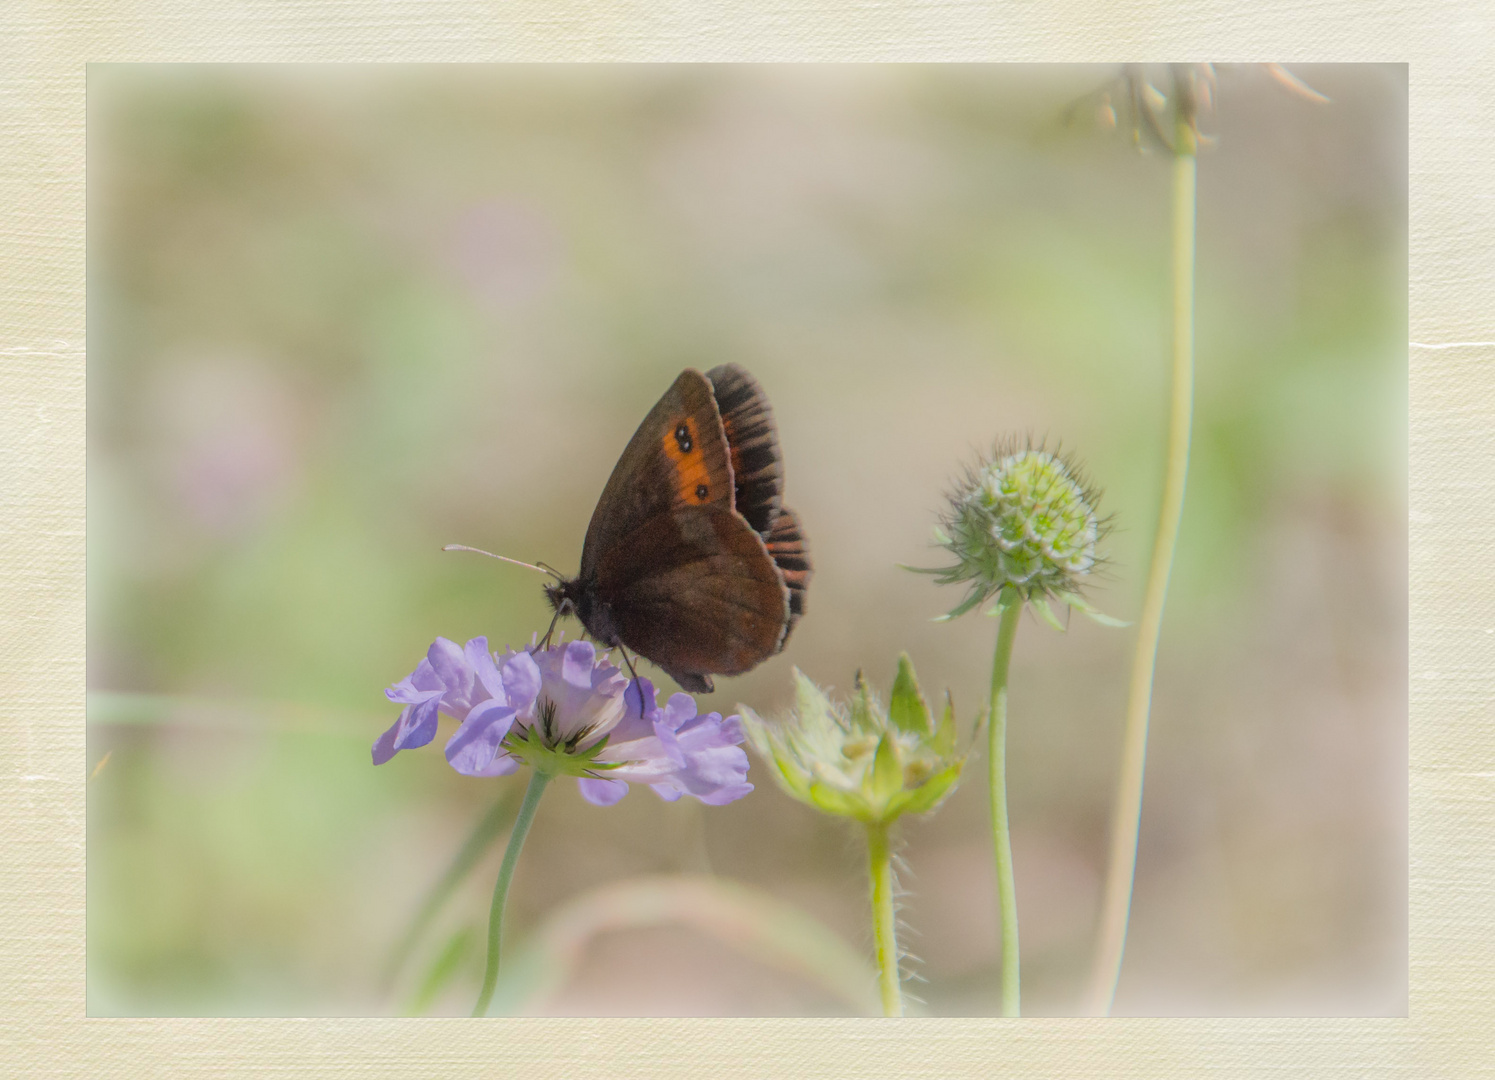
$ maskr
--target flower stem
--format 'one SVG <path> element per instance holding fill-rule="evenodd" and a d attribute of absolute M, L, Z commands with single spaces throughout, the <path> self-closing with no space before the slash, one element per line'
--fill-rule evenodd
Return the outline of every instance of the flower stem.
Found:
<path fill-rule="evenodd" d="M 899 1016 L 903 1015 L 899 970 L 899 956 L 896 937 L 889 824 L 868 822 L 866 826 L 874 935 L 880 994 L 884 1016 Z"/>
<path fill-rule="evenodd" d="M 499 969 L 502 923 L 507 893 L 519 855 L 536 812 L 540 798 L 551 777 L 536 768 L 532 774 L 512 830 L 495 887 L 490 914 L 487 959 L 482 989 L 472 1014 L 477 1017 L 486 1015 L 496 985 Z"/>
<path fill-rule="evenodd" d="M 1160 626 L 1183 505 L 1189 452 L 1192 408 L 1196 161 L 1193 131 L 1181 122 L 1173 165 L 1173 208 L 1172 233 L 1173 311 L 1172 384 L 1164 490 L 1136 641 L 1127 706 L 1119 784 L 1113 811 L 1109 861 L 1102 903 L 1099 942 L 1087 994 L 1091 1014 L 1110 1014 L 1124 951 L 1135 872 L 1151 697 Z"/>
<path fill-rule="evenodd" d="M 993 662 L 989 716 L 989 787 L 1001 934 L 1001 991 L 1003 1016 L 1014 1017 L 1020 1016 L 1020 984 L 1019 943 L 1014 874 L 1007 807 L 1005 770 L 1006 756 L 1007 685 L 1010 660 L 1019 618 L 1024 605 L 1022 600 L 1009 592 L 1002 599 L 1001 618 Z"/>

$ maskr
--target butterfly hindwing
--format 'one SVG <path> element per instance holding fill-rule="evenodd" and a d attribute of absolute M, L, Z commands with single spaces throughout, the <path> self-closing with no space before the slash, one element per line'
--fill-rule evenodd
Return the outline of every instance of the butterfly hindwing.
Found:
<path fill-rule="evenodd" d="M 708 371 L 724 427 L 734 479 L 735 508 L 762 537 L 789 593 L 789 614 L 779 646 L 780 650 L 803 612 L 805 596 L 812 569 L 799 518 L 782 504 L 783 468 L 776 427 L 767 397 L 753 376 L 736 364 L 723 364 Z"/>
<path fill-rule="evenodd" d="M 598 564 L 597 593 L 607 603 L 621 641 L 683 681 L 679 673 L 741 674 L 773 654 L 779 644 L 788 615 L 788 593 L 763 541 L 740 516 L 724 508 L 659 514 L 631 534 L 629 543 L 610 548 Z"/>
<path fill-rule="evenodd" d="M 778 649 L 782 649 L 795 625 L 803 614 L 808 583 L 812 572 L 808 549 L 798 517 L 793 511 L 785 507 L 780 510 L 766 544 L 767 549 L 777 568 L 788 591 L 789 614 Z"/>
<path fill-rule="evenodd" d="M 766 395 L 754 377 L 737 364 L 723 364 L 706 373 L 711 383 L 729 448 L 729 458 L 734 480 L 734 507 L 762 537 L 767 539 L 780 510 L 783 474 L 776 427 Z"/>

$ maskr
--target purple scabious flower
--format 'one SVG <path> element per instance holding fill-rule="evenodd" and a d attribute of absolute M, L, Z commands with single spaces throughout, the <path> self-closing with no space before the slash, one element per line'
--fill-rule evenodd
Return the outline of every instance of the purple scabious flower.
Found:
<path fill-rule="evenodd" d="M 438 638 L 414 673 L 385 692 L 391 700 L 406 705 L 397 722 L 374 743 L 373 762 L 380 765 L 401 750 L 427 745 L 435 735 L 438 712 L 454 717 L 460 725 L 445 747 L 448 761 L 460 774 L 485 777 L 508 775 L 526 763 L 547 774 L 576 776 L 583 796 L 596 805 L 611 805 L 623 797 L 630 782 L 648 784 L 660 797 L 672 802 L 686 793 L 714 806 L 732 801 L 753 790 L 746 780 L 748 757 L 740 746 L 745 736 L 738 716 L 699 715 L 692 697 L 676 693 L 662 708 L 649 681 L 630 682 L 588 642 L 576 641 L 497 657 L 488 651 L 486 638 L 478 637 L 463 646 Z"/>
<path fill-rule="evenodd" d="M 515 772 L 529 758 L 582 756 L 608 733 L 624 715 L 623 691 L 627 684 L 619 669 L 598 656 L 590 642 L 574 641 L 542 650 L 518 652 L 509 649 L 497 664 L 506 708 L 479 715 L 455 716 L 463 722 L 446 746 L 447 761 L 459 772 L 473 776 L 500 776 Z M 570 772 L 563 761 L 550 761 L 547 772 Z"/>

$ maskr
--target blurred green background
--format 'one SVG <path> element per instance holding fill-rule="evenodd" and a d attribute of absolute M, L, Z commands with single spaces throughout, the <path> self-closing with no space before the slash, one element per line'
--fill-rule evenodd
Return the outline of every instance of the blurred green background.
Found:
<path fill-rule="evenodd" d="M 741 362 L 767 389 L 816 565 L 807 614 L 786 652 L 703 700 L 772 714 L 789 704 L 791 665 L 844 690 L 858 666 L 884 691 L 905 648 L 931 695 L 948 686 L 967 723 L 982 706 L 996 623 L 977 614 L 933 624 L 960 597 L 896 566 L 933 564 L 930 530 L 949 479 L 998 435 L 1059 440 L 1086 465 L 1117 525 L 1093 602 L 1135 620 L 1160 492 L 1168 342 L 1169 162 L 1090 122 L 1114 67 L 93 67 L 89 71 L 89 580 L 88 989 L 91 1014 L 466 1014 L 480 974 L 480 936 L 500 851 L 490 851 L 387 988 L 380 970 L 424 894 L 507 784 L 455 775 L 435 745 L 374 769 L 368 747 L 396 715 L 381 690 L 410 671 L 435 635 L 521 644 L 549 621 L 536 574 L 440 547 L 461 542 L 574 571 L 593 504 L 633 428 L 682 367 Z M 1406 1011 L 1406 67 L 1295 67 L 1330 103 L 1315 105 L 1245 65 L 1220 69 L 1215 147 L 1199 159 L 1196 431 L 1184 522 L 1160 650 L 1132 928 L 1115 1011 L 1158 1014 L 1386 1014 Z M 1133 633 L 1074 620 L 1063 635 L 1027 617 L 1016 641 L 1008 760 L 1027 1013 L 1074 1013 L 1090 959 Z M 868 951 L 864 858 L 856 835 L 780 794 L 758 765 L 752 795 L 722 809 L 663 803 L 643 789 L 605 810 L 558 783 L 542 805 L 509 900 L 510 940 L 521 942 L 568 899 L 639 874 L 708 870 L 786 901 Z M 555 1014 L 823 1014 L 850 1009 L 809 982 L 694 928 L 664 924 L 596 936 L 533 1011 Z M 903 940 L 927 1013 L 979 1016 L 998 1012 L 994 886 L 979 751 L 966 783 L 937 814 L 904 829 Z"/>

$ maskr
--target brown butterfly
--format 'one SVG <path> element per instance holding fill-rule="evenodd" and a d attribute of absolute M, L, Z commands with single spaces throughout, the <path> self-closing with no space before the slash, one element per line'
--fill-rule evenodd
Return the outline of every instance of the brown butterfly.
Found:
<path fill-rule="evenodd" d="M 689 692 L 713 692 L 712 674 L 741 675 L 781 649 L 802 613 L 811 566 L 798 517 L 781 503 L 783 468 L 771 407 L 757 381 L 743 368 L 727 363 L 704 373 L 686 368 L 645 418 L 618 461 L 596 507 L 586 534 L 578 577 L 544 587 L 557 616 L 575 613 L 591 636 L 608 647 L 623 646 L 654 662 Z"/>

